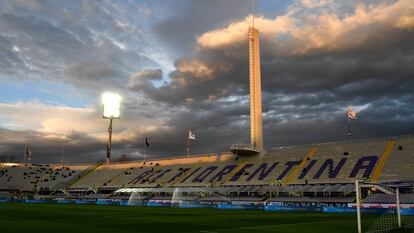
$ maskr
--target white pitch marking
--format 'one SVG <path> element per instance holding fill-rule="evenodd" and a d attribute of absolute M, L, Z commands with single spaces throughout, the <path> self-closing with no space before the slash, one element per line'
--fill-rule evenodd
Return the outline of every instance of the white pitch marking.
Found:
<path fill-rule="evenodd" d="M 202 233 L 217 233 L 225 231 L 233 230 L 252 229 L 260 228 L 265 228 L 277 226 L 282 226 L 297 225 L 308 224 L 311 222 L 299 222 L 301 223 L 297 223 L 279 224 L 271 225 L 257 226 L 245 227 L 231 228 L 227 228 L 208 230 L 204 230 L 198 232 Z M 321 223 L 332 222 L 330 221 L 315 221 L 311 223 L 313 224 L 316 223 Z M 285 231 L 282 229 L 278 229 L 278 231 Z M 334 220 L 333 222 L 335 222 Z M 262 229 L 264 230 L 266 229 Z"/>

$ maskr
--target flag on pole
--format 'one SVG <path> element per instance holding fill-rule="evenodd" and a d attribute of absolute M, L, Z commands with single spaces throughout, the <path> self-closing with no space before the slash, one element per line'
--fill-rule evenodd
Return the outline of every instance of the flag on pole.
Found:
<path fill-rule="evenodd" d="M 348 136 L 351 136 L 352 135 L 351 128 L 351 120 L 356 120 L 357 118 L 357 113 L 354 111 L 353 111 L 351 107 L 347 107 L 347 111 L 348 125 Z"/>
<path fill-rule="evenodd" d="M 348 118 L 353 120 L 357 119 L 357 113 L 355 111 L 354 112 L 350 106 L 349 108 L 348 106 L 347 111 Z"/>
<path fill-rule="evenodd" d="M 196 139 L 196 135 L 190 130 L 188 131 L 187 146 L 187 153 L 188 157 L 190 153 L 190 140 L 194 140 Z"/>
<path fill-rule="evenodd" d="M 107 159 L 110 159 L 110 153 L 111 155 L 110 147 L 107 143 L 106 149 L 107 153 Z"/>
<path fill-rule="evenodd" d="M 149 145 L 148 138 L 145 138 L 145 143 L 146 147 L 149 147 L 150 143 Z"/>
<path fill-rule="evenodd" d="M 188 132 L 188 139 L 191 140 L 195 140 L 196 139 L 196 135 L 190 130 Z"/>
<path fill-rule="evenodd" d="M 144 163 L 146 161 L 146 157 L 149 145 L 150 145 L 148 141 L 148 140 L 147 136 L 145 139 L 144 150 Z"/>

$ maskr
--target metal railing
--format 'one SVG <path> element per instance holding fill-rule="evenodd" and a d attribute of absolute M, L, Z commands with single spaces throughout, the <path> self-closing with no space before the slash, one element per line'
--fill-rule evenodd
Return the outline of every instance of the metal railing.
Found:
<path fill-rule="evenodd" d="M 112 162 L 109 164 L 123 164 L 136 163 L 147 162 L 145 163 L 152 162 L 163 161 L 167 160 L 182 159 L 196 158 L 205 157 L 210 157 L 217 156 L 228 155 L 231 153 L 229 152 L 219 152 L 217 153 L 208 153 L 192 155 L 186 156 L 188 155 L 175 156 L 167 157 L 163 157 L 147 158 L 146 160 L 142 159 L 135 160 L 131 161 L 126 161 Z"/>
<path fill-rule="evenodd" d="M 388 141 L 394 139 L 394 140 L 409 139 L 413 138 L 414 140 L 414 135 L 402 135 L 400 136 L 379 137 L 374 138 L 360 139 L 356 139 L 340 141 L 330 142 L 319 143 L 309 144 L 295 145 L 289 146 L 271 147 L 270 150 L 279 150 L 296 149 L 316 147 L 331 147 L 341 145 L 348 145 L 364 143 L 373 142 L 381 142 Z"/>

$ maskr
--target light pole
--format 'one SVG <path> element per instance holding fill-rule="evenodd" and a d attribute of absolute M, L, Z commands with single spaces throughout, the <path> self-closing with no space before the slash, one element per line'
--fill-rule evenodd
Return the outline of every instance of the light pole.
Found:
<path fill-rule="evenodd" d="M 112 131 L 113 119 L 119 119 L 120 117 L 120 108 L 121 96 L 115 93 L 104 93 L 102 96 L 103 112 L 102 116 L 104 119 L 108 119 L 110 120 L 108 129 L 108 133 L 109 135 L 107 147 L 106 146 L 107 152 L 106 159 L 108 164 L 110 161 L 112 145 Z"/>
<path fill-rule="evenodd" d="M 65 142 L 62 143 L 61 158 L 61 162 L 63 168 L 64 166 L 64 154 Z"/>

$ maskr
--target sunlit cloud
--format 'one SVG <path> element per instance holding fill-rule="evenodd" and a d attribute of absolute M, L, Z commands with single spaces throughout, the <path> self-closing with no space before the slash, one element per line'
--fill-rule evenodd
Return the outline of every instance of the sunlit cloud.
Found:
<path fill-rule="evenodd" d="M 100 97 L 103 92 L 115 92 L 122 95 L 121 118 L 113 121 L 114 158 L 124 153 L 134 156 L 142 156 L 145 137 L 150 139 L 150 156 L 180 155 L 185 152 L 188 129 L 196 130 L 198 137 L 193 149 L 194 153 L 225 151 L 234 142 L 249 142 L 249 99 L 247 29 L 252 23 L 250 1 L 187 1 L 185 5 L 178 1 L 86 1 L 61 3 L 34 1 L 0 1 L 0 83 L 0 122 L 0 156 L 21 155 L 22 145 L 32 143 L 38 161 L 56 160 L 63 143 L 67 143 L 67 156 L 74 161 L 95 161 L 103 157 L 108 134 L 108 120 L 102 119 Z M 263 0 L 257 2 L 254 25 L 260 30 L 265 145 L 274 146 L 347 139 L 344 118 L 346 106 L 352 106 L 360 113 L 355 125 L 355 135 L 362 138 L 379 136 L 414 133 L 414 105 L 413 55 L 414 25 L 412 0 L 377 1 L 301 0 L 276 2 Z M 212 18 L 210 11 L 216 12 Z"/>
<path fill-rule="evenodd" d="M 301 6 L 309 7 L 322 6 L 329 4 L 327 1 L 313 1 L 307 0 L 302 3 L 304 4 L 293 7 L 284 15 L 271 19 L 260 16 L 256 17 L 254 22 L 264 39 L 269 40 L 278 49 L 278 53 L 297 54 L 305 54 L 317 50 L 327 51 L 352 49 L 357 47 L 364 46 L 371 37 L 379 36 L 394 29 L 413 30 L 414 24 L 412 2 L 408 0 L 401 0 L 388 4 L 366 5 L 362 3 L 358 4 L 353 12 L 344 16 L 339 15 L 337 11 L 328 11 L 316 14 L 313 12 L 303 12 Z M 247 40 L 246 33 L 247 27 L 253 23 L 250 15 L 241 21 L 233 22 L 226 27 L 209 31 L 198 37 L 197 41 L 199 46 L 203 49 L 217 49 L 240 43 Z"/>

